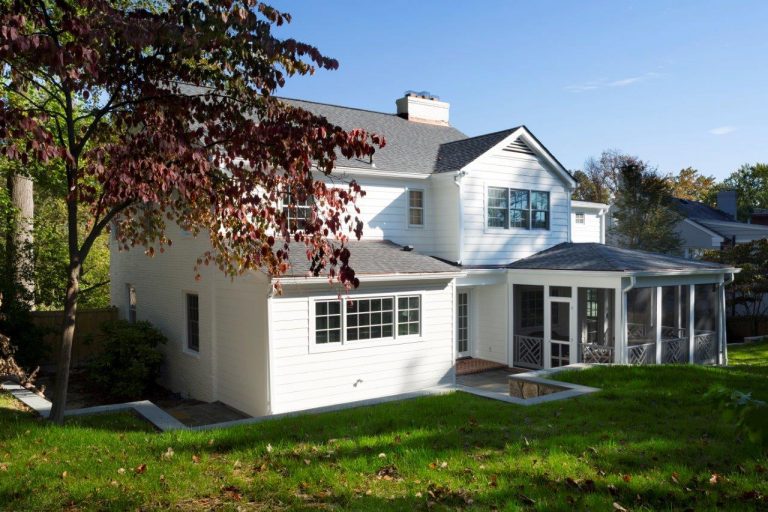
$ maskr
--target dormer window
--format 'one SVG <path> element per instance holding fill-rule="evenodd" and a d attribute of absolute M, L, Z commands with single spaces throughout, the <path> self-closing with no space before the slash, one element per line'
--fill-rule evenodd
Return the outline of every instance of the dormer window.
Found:
<path fill-rule="evenodd" d="M 549 229 L 550 217 L 549 192 L 512 189 L 497 187 L 488 187 L 487 227 L 506 229 L 514 228 L 529 229 Z"/>
<path fill-rule="evenodd" d="M 424 227 L 424 191 L 417 189 L 408 189 L 408 227 Z"/>

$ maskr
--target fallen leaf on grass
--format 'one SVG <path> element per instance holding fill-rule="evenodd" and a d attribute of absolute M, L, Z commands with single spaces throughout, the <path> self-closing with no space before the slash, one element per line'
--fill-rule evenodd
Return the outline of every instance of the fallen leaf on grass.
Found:
<path fill-rule="evenodd" d="M 140 465 L 136 467 L 134 471 L 135 471 L 136 474 L 141 474 L 145 473 L 147 469 L 147 465 L 145 464 L 140 464 Z"/>
<path fill-rule="evenodd" d="M 722 476 L 717 473 L 712 472 L 709 482 L 711 485 L 715 485 L 721 482 L 722 480 Z"/>
<path fill-rule="evenodd" d="M 674 483 L 679 484 L 679 475 L 677 472 L 673 472 L 671 476 L 671 481 Z"/>
<path fill-rule="evenodd" d="M 68 475 L 68 473 L 69 472 L 66 471 L 62 472 L 61 477 L 62 479 L 66 479 Z"/>
<path fill-rule="evenodd" d="M 614 511 L 619 512 L 628 512 L 627 509 L 617 502 L 613 502 L 612 505 Z"/>
<path fill-rule="evenodd" d="M 8 471 L 8 465 L 4 463 L 2 464 L 0 464 L 0 471 Z"/>
<path fill-rule="evenodd" d="M 126 472 L 125 468 L 119 468 L 118 470 L 118 474 L 122 475 L 126 473 Z"/>
<path fill-rule="evenodd" d="M 192 460 L 194 464 L 199 464 L 200 462 L 200 458 L 198 455 L 194 454 L 192 456 Z"/>
<path fill-rule="evenodd" d="M 624 474 L 622 478 L 625 482 L 630 482 L 632 478 L 632 476 L 628 474 Z"/>
<path fill-rule="evenodd" d="M 395 465 L 391 464 L 390 465 L 384 466 L 377 470 L 376 475 L 378 479 L 387 480 L 392 480 L 398 478 L 399 474 L 397 469 Z"/>
<path fill-rule="evenodd" d="M 162 454 L 161 458 L 165 460 L 169 460 L 173 458 L 174 454 L 174 450 L 170 447 L 168 447 L 166 451 Z"/>
<path fill-rule="evenodd" d="M 231 499 L 235 501 L 240 501 L 242 498 L 241 491 L 237 487 L 233 485 L 223 486 L 221 489 L 222 493 Z"/>
<path fill-rule="evenodd" d="M 523 494 L 518 494 L 518 497 L 521 502 L 527 505 L 533 505 L 536 503 L 535 500 Z"/>

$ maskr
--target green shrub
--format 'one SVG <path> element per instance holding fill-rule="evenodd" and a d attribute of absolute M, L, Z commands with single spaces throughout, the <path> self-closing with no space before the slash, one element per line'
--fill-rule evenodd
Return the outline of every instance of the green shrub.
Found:
<path fill-rule="evenodd" d="M 159 376 L 163 358 L 157 346 L 167 341 L 164 335 L 148 322 L 130 323 L 124 320 L 114 320 L 101 325 L 101 330 L 104 336 L 102 349 L 94 358 L 88 366 L 88 380 L 106 394 L 115 399 L 133 400 L 141 398 Z"/>

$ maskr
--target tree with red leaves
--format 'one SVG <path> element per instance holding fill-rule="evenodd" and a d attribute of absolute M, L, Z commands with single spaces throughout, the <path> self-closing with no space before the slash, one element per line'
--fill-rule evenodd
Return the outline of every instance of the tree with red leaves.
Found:
<path fill-rule="evenodd" d="M 345 243 L 350 236 L 361 237 L 362 225 L 355 202 L 363 193 L 354 180 L 346 186 L 330 186 L 322 178 L 333 171 L 337 157 L 369 157 L 385 141 L 362 130 L 345 131 L 323 118 L 279 101 L 272 94 L 292 75 L 312 74 L 317 68 L 334 69 L 339 65 L 308 44 L 274 37 L 272 29 L 290 21 L 290 16 L 253 0 L 172 0 L 145 2 L 118 0 L 4 0 L 0 5 L 0 59 L 3 64 L 0 136 L 4 156 L 24 162 L 61 162 L 65 171 L 69 259 L 62 338 L 50 419 L 63 422 L 82 264 L 99 234 L 113 226 L 121 249 L 142 245 L 150 256 L 173 242 L 165 234 L 166 223 L 175 222 L 188 232 L 210 234 L 211 248 L 197 260 L 202 264 L 213 263 L 231 277 L 261 267 L 278 276 L 288 270 L 288 241 L 303 242 L 315 270 L 350 288 L 358 285 Z M 300 226 L 288 221 L 289 212 L 308 199 L 312 206 L 311 218 Z M 86 235 L 77 234 L 81 215 L 90 220 Z M 288 209 L 277 208 L 278 201 L 288 199 Z"/>

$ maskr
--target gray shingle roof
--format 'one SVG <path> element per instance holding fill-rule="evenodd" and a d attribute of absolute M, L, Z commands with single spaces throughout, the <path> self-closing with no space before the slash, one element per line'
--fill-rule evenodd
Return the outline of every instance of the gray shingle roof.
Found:
<path fill-rule="evenodd" d="M 339 159 L 339 165 L 370 170 L 382 170 L 398 172 L 431 174 L 435 170 L 439 149 L 442 144 L 468 138 L 467 136 L 453 127 L 439 126 L 409 121 L 394 114 L 384 113 L 293 99 L 281 99 L 289 104 L 323 116 L 330 122 L 346 130 L 358 128 L 373 132 L 384 137 L 387 143 L 384 148 L 377 149 L 373 159 L 376 167 L 372 167 L 368 159 Z"/>
<path fill-rule="evenodd" d="M 690 260 L 677 257 L 635 250 L 631 250 L 608 246 L 596 243 L 562 243 L 553 247 L 512 263 L 506 268 L 515 269 L 594 271 L 636 272 L 651 271 L 687 271 L 727 269 L 731 267 L 710 262 Z"/>
<path fill-rule="evenodd" d="M 347 246 L 351 252 L 350 265 L 358 276 L 373 275 L 398 275 L 444 273 L 458 273 L 460 269 L 430 256 L 424 255 L 414 251 L 405 251 L 402 246 L 387 240 L 362 240 L 360 241 L 350 241 Z M 310 262 L 306 256 L 306 247 L 304 243 L 293 242 L 289 244 L 291 267 L 284 277 L 310 277 Z M 320 274 L 326 275 L 327 271 Z"/>
<path fill-rule="evenodd" d="M 436 172 L 445 172 L 459 170 L 477 158 L 507 137 L 520 127 L 516 127 L 510 129 L 456 141 L 442 144 L 439 149 L 435 169 Z"/>
<path fill-rule="evenodd" d="M 687 218 L 694 220 L 709 220 L 734 221 L 734 219 L 730 214 L 701 202 L 677 198 L 672 197 L 671 200 L 671 206 L 680 214 Z"/>

